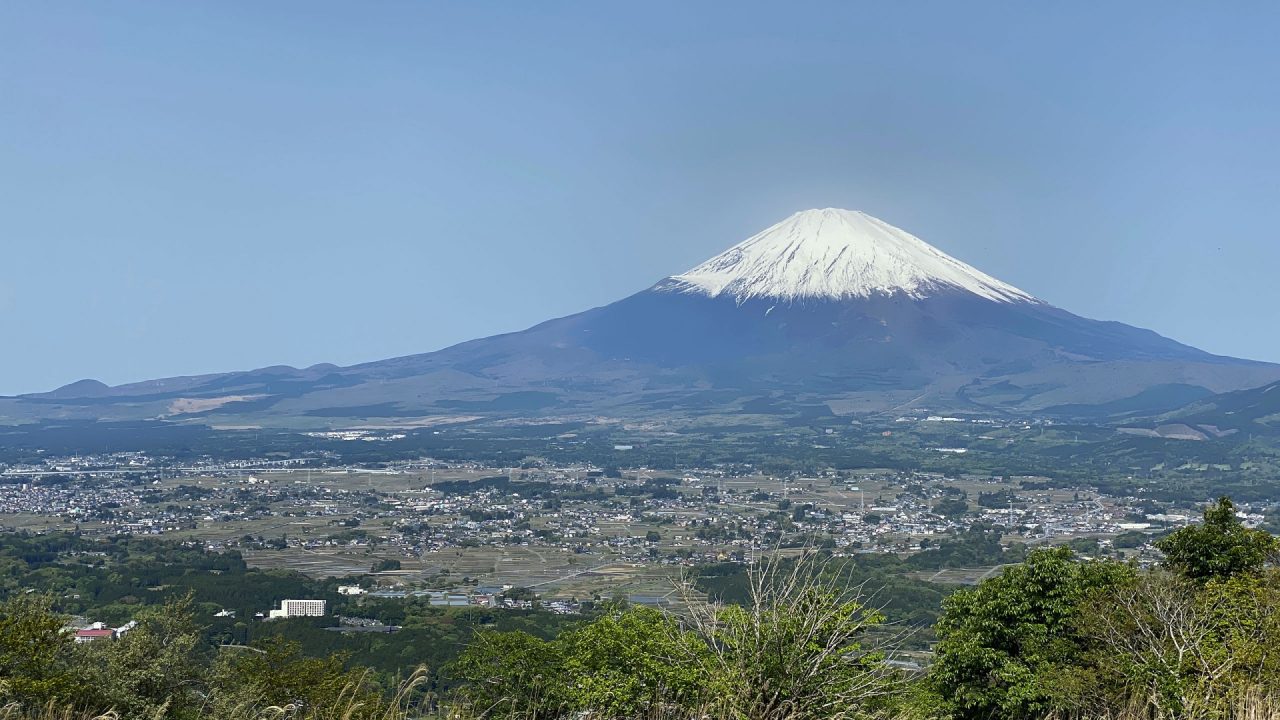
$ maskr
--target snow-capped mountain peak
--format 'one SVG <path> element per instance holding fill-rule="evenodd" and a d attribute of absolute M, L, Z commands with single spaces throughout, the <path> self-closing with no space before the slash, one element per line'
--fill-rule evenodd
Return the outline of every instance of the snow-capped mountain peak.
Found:
<path fill-rule="evenodd" d="M 785 300 L 861 298 L 899 293 L 919 299 L 944 291 L 963 290 L 995 302 L 1039 302 L 1034 297 L 953 258 L 903 230 L 861 212 L 830 208 L 801 211 L 684 273 L 669 278 L 658 286 L 661 290 L 733 297 L 739 302 L 762 297 Z"/>

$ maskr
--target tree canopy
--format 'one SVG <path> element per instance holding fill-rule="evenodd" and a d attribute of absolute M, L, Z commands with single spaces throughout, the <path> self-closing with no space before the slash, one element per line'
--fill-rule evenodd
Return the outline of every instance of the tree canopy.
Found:
<path fill-rule="evenodd" d="M 1261 569 L 1266 561 L 1280 549 L 1277 539 L 1263 530 L 1246 528 L 1236 515 L 1234 504 L 1229 498 L 1223 497 L 1203 512 L 1203 523 L 1182 528 L 1158 541 L 1155 546 L 1164 553 L 1166 565 L 1180 574 L 1201 581 L 1213 578 L 1222 578 L 1244 573 L 1254 573 Z"/>

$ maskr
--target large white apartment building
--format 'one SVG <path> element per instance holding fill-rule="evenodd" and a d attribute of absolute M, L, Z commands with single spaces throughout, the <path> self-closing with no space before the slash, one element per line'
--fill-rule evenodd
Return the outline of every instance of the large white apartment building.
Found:
<path fill-rule="evenodd" d="M 281 601 L 281 607 L 277 609 L 272 609 L 269 614 L 269 618 L 281 618 L 307 616 L 324 616 L 326 600 L 300 599 L 287 599 Z"/>

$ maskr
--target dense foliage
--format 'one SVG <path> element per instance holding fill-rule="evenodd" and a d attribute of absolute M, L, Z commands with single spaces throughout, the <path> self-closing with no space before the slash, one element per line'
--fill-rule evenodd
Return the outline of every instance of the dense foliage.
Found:
<path fill-rule="evenodd" d="M 1280 550 L 1280 545 L 1274 537 L 1262 530 L 1244 528 L 1236 517 L 1234 506 L 1229 498 L 1223 497 L 1212 507 L 1205 512 L 1203 524 L 1183 528 L 1160 540 L 1156 546 L 1166 555 L 1166 564 L 1185 576 L 1198 580 L 1220 579 L 1259 571 L 1270 556 Z"/>
<path fill-rule="evenodd" d="M 1277 547 L 1271 535 L 1243 527 L 1226 497 L 1206 510 L 1203 523 L 1178 530 L 1159 543 L 1166 552 L 1164 566 L 1146 571 L 1115 562 L 1078 562 L 1067 549 L 1034 551 L 1024 563 L 971 590 L 958 591 L 948 599 L 938 629 L 937 657 L 926 678 L 934 714 L 951 718 L 1129 717 L 1138 718 L 1204 718 L 1271 717 L 1280 699 L 1280 666 L 1275 651 L 1280 645 L 1280 572 L 1265 563 Z"/>
<path fill-rule="evenodd" d="M 0 619 L 0 632 L 13 623 L 44 623 L 61 633 L 72 615 L 116 627 L 143 618 L 181 601 L 190 616 L 186 621 L 195 631 L 194 655 L 202 664 L 237 651 L 234 646 L 264 648 L 284 643 L 301 658 L 322 659 L 362 674 L 365 684 L 382 689 L 394 687 L 418 666 L 430 668 L 420 688 L 436 692 L 447 690 L 439 669 L 455 659 L 479 629 L 522 631 L 548 638 L 570 623 L 572 619 L 540 610 L 498 610 L 476 607 L 453 608 L 433 606 L 424 598 L 352 598 L 336 593 L 338 584 L 357 582 L 358 578 L 313 579 L 293 571 L 248 568 L 238 551 L 208 552 L 201 545 L 148 538 L 122 537 L 104 541 L 57 533 L 44 535 L 0 534 L 0 596 L 43 608 L 45 614 L 20 613 Z M 288 598 L 324 598 L 332 615 L 355 616 L 401 628 L 396 632 L 332 632 L 333 618 L 296 618 L 266 622 L 254 618 Z M 21 648 L 6 656 L 0 649 L 0 668 L 21 667 L 41 656 Z M 15 672 L 11 686 L 47 681 L 36 672 Z M 48 644 L 35 646 L 42 652 L 50 652 Z"/>
<path fill-rule="evenodd" d="M 436 656 L 442 676 L 415 675 L 396 695 L 390 675 L 367 672 L 347 654 L 330 652 L 322 638 L 342 637 L 309 620 L 262 624 L 240 643 L 233 628 L 212 628 L 202 596 L 229 599 L 280 587 L 327 593 L 325 585 L 287 574 L 254 574 L 236 556 L 147 541 L 118 541 L 109 552 L 73 536 L 9 537 L 0 547 L 0 581 L 7 597 L 0 605 L 0 718 L 85 718 L 108 711 L 121 720 L 292 718 L 313 720 L 433 717 L 773 720 L 893 717 L 944 720 L 1070 718 L 1273 720 L 1280 715 L 1280 577 L 1274 563 L 1278 541 L 1265 531 L 1244 527 L 1225 497 L 1206 510 L 1203 521 L 1162 538 L 1163 564 L 1145 569 L 1113 560 L 1081 560 L 1067 547 L 1043 548 L 1009 558 L 1002 573 L 941 599 L 931 660 L 917 671 L 897 634 L 865 583 L 883 568 L 934 567 L 934 560 L 831 558 L 817 551 L 762 562 L 743 572 L 733 566 L 711 567 L 696 581 L 725 602 L 698 603 L 692 582 L 679 586 L 683 609 L 678 614 L 608 602 L 586 619 L 542 621 L 537 613 L 491 612 L 453 635 L 414 634 L 404 648 L 463 650 Z M 136 624 L 115 640 L 76 644 L 66 630 L 65 608 L 127 608 Z M 368 599 L 361 611 L 416 626 L 387 637 L 457 623 L 458 615 L 413 601 Z M 988 546 L 991 530 L 979 527 L 933 557 L 966 558 Z M 207 587 L 200 577 L 243 583 L 240 589 Z"/>
<path fill-rule="evenodd" d="M 973 589 L 957 591 L 945 601 L 943 614 L 936 628 L 939 641 L 930 680 L 947 715 L 958 718 L 1021 718 L 1041 716 L 1052 703 L 1050 675 L 1059 665 L 1079 662 L 1086 643 L 1078 629 L 1079 615 L 1085 599 L 1098 590 L 1112 587 L 1134 575 L 1129 566 L 1108 562 L 1077 562 L 1067 548 L 1036 551 L 1023 563 Z"/>

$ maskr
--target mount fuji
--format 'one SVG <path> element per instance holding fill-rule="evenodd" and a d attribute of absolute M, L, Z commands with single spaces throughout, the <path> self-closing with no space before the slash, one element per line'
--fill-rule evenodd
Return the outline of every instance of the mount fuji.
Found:
<path fill-rule="evenodd" d="M 466 342 L 440 351 L 352 366 L 276 367 L 244 372 L 159 380 L 112 387 L 84 380 L 47 393 L 0 399 L 0 421 L 43 419 L 157 419 L 299 427 L 420 424 L 456 418 L 536 416 L 644 419 L 730 415 L 764 421 L 815 412 L 854 416 L 915 410 L 1080 417 L 1172 410 L 1206 396 L 1280 381 L 1280 366 L 1213 355 L 1140 328 L 1079 317 L 957 260 L 905 231 L 861 212 L 824 208 L 800 212 L 696 266 L 612 304 L 542 323 L 527 330 Z"/>
<path fill-rule="evenodd" d="M 769 299 L 790 303 L 800 300 L 849 300 L 899 294 L 918 301 L 945 290 L 963 291 L 996 302 L 1037 302 L 1034 298 L 949 256 L 916 237 L 862 212 L 833 209 L 800 212 L 684 273 L 666 279 L 658 288 L 702 294 L 713 298 L 728 295 L 738 300 Z"/>

